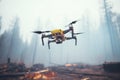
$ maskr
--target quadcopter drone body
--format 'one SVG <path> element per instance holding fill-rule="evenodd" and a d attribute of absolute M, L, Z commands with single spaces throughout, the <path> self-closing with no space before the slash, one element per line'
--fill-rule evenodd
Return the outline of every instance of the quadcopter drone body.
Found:
<path fill-rule="evenodd" d="M 74 39 L 75 41 L 75 45 L 77 45 L 77 39 L 75 35 L 79 34 L 83 34 L 81 33 L 74 33 L 73 24 L 74 24 L 78 21 L 75 21 L 71 22 L 68 26 L 69 28 L 65 30 L 57 29 L 50 31 L 34 31 L 34 33 L 41 34 L 42 34 L 41 38 L 42 42 L 42 45 L 44 45 L 44 38 L 48 38 L 48 47 L 50 50 L 50 43 L 55 42 L 57 44 L 61 44 L 63 41 L 68 40 Z M 70 37 L 66 37 L 65 34 L 69 32 L 71 32 L 71 36 Z M 47 33 L 50 32 L 50 34 L 47 34 L 47 35 L 43 33 Z"/>

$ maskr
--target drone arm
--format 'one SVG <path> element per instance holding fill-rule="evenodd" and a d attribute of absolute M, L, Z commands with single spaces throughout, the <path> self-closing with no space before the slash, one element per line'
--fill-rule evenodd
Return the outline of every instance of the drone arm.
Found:
<path fill-rule="evenodd" d="M 75 45 L 77 45 L 77 39 L 74 35 L 74 37 L 66 37 L 66 40 L 69 40 L 74 39 L 75 41 Z"/>
<path fill-rule="evenodd" d="M 74 31 L 72 25 L 70 28 L 72 36 L 73 38 L 74 36 Z"/>
<path fill-rule="evenodd" d="M 65 34 L 69 32 L 71 30 L 69 29 L 65 30 L 62 32 Z"/>
<path fill-rule="evenodd" d="M 74 32 L 72 24 L 69 28 L 69 29 L 63 31 L 64 35 L 65 34 L 71 31 L 72 37 L 74 36 Z"/>

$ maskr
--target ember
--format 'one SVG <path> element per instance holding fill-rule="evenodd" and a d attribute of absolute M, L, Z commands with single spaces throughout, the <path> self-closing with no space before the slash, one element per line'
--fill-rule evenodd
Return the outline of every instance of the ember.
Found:
<path fill-rule="evenodd" d="M 84 79 L 80 79 L 83 80 L 90 80 L 90 78 L 82 78 Z"/>
<path fill-rule="evenodd" d="M 36 64 L 30 68 L 26 68 L 24 64 L 8 63 L 10 64 L 1 64 L 0 67 L 0 80 L 120 80 L 120 74 L 118 73 L 111 73 L 105 72 L 101 65 L 94 65 L 92 66 L 93 65 L 88 66 L 90 65 L 74 64 L 66 64 L 66 67 L 65 65 L 57 66 L 52 66 L 48 68 L 46 68 L 41 64 Z"/>
<path fill-rule="evenodd" d="M 66 67 L 75 67 L 79 65 L 76 64 L 65 64 Z"/>
<path fill-rule="evenodd" d="M 56 77 L 56 73 L 52 71 L 48 70 L 41 70 L 43 71 L 32 72 L 28 72 L 25 76 L 26 79 L 30 79 L 37 80 L 35 79 L 39 80 L 38 79 L 51 80 L 51 78 Z"/>

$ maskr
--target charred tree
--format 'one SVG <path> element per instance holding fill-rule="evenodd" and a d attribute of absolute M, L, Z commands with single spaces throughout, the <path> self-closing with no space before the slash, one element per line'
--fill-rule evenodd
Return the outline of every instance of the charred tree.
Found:
<path fill-rule="evenodd" d="M 120 55 L 118 55 L 120 51 L 119 49 L 120 45 L 119 41 L 120 39 L 117 38 L 119 37 L 117 33 L 116 28 L 114 25 L 115 24 L 112 20 L 114 16 L 114 13 L 112 12 L 112 8 L 109 4 L 108 0 L 103 0 L 103 4 L 105 13 L 105 17 L 106 25 L 107 26 L 110 37 L 111 44 L 113 57 L 115 58 L 113 59 L 118 61 L 117 55 L 118 56 L 120 56 Z"/>

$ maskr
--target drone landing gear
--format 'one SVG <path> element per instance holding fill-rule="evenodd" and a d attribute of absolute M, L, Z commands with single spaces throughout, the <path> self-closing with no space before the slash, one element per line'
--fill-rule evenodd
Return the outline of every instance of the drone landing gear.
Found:
<path fill-rule="evenodd" d="M 41 40 L 42 40 L 42 44 L 44 47 L 44 40 L 42 39 L 50 37 L 51 37 L 53 36 L 49 35 L 42 34 Z"/>
<path fill-rule="evenodd" d="M 73 37 L 66 37 L 66 40 L 69 40 L 74 39 L 75 41 L 75 45 L 77 45 L 77 39 L 74 35 Z"/>
<path fill-rule="evenodd" d="M 48 43 L 48 47 L 50 50 L 50 44 L 51 42 L 55 42 L 55 40 L 49 40 Z"/>

